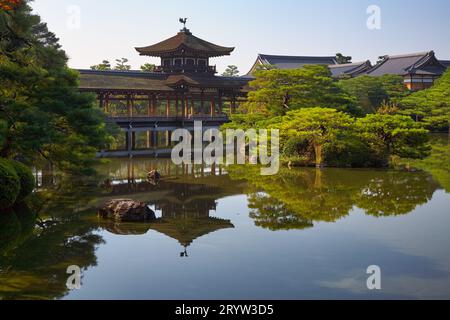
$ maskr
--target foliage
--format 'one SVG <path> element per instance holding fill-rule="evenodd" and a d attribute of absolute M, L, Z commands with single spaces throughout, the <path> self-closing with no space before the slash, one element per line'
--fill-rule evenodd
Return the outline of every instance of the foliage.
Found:
<path fill-rule="evenodd" d="M 140 67 L 141 71 L 146 72 L 154 72 L 156 69 L 156 65 L 154 64 L 147 63 L 145 64 Z"/>
<path fill-rule="evenodd" d="M 336 60 L 338 64 L 347 64 L 352 62 L 352 57 L 350 56 L 345 56 L 341 53 L 337 53 L 336 56 Z"/>
<path fill-rule="evenodd" d="M 405 98 L 400 102 L 401 109 L 401 113 L 407 115 L 414 117 L 417 121 L 421 121 L 428 127 L 434 129 L 444 129 L 448 128 L 450 135 L 450 70 L 449 68 L 440 79 L 438 79 L 432 87 L 428 89 L 416 92 Z"/>
<path fill-rule="evenodd" d="M 280 130 L 280 137 L 282 141 L 288 141 L 293 137 L 299 137 L 302 144 L 306 144 L 314 149 L 315 161 L 317 167 L 323 166 L 323 149 L 325 144 L 335 140 L 354 123 L 354 119 L 350 116 L 334 109 L 324 108 L 307 108 L 288 112 L 286 116 L 282 117 L 280 123 L 274 125 L 271 127 Z"/>
<path fill-rule="evenodd" d="M 126 64 L 130 61 L 126 58 L 122 58 L 120 59 L 116 59 L 116 67 L 115 65 L 114 70 L 123 71 L 127 71 L 131 70 L 131 65 Z"/>
<path fill-rule="evenodd" d="M 430 149 L 428 143 L 429 138 L 427 130 L 423 129 L 421 125 L 414 122 L 409 116 L 373 114 L 357 120 L 356 124 L 356 128 L 360 133 L 363 139 L 370 147 L 380 161 L 388 162 L 390 156 L 396 155 L 400 157 L 417 158 L 423 158 L 428 155 Z"/>
<path fill-rule="evenodd" d="M 101 110 L 95 106 L 93 95 L 80 93 L 78 89 L 78 73 L 67 68 L 67 58 L 54 34 L 48 31 L 46 24 L 41 22 L 39 16 L 32 14 L 32 10 L 25 1 L 16 10 L 9 12 L 0 11 L 0 26 L 7 31 L 3 33 L 0 43 L 0 119 L 3 129 L 1 134 L 3 142 L 0 146 L 0 153 L 3 157 L 24 159 L 26 163 L 39 159 L 44 158 L 65 170 L 90 173 L 89 167 L 95 156 L 96 151 L 107 146 L 111 139 L 112 130 L 105 125 L 105 117 Z"/>
<path fill-rule="evenodd" d="M 222 76 L 229 77 L 235 77 L 239 76 L 239 72 L 240 73 L 237 66 L 233 65 L 229 65 L 226 69 L 222 75 Z"/>
<path fill-rule="evenodd" d="M 336 169 L 332 168 L 322 169 L 291 169 L 281 168 L 279 174 L 274 176 L 261 176 L 258 169 L 253 166 L 232 166 L 228 170 L 232 179 L 240 181 L 247 181 L 247 191 L 249 206 L 252 209 L 250 215 L 255 221 L 256 225 L 272 230 L 283 230 L 312 228 L 316 222 L 334 222 L 346 216 L 356 207 L 361 208 L 366 214 L 381 217 L 407 214 L 411 212 L 419 205 L 427 203 L 432 197 L 438 185 L 432 182 L 428 174 L 421 172 L 411 172 L 376 170 Z"/>
<path fill-rule="evenodd" d="M 401 163 L 404 167 L 409 168 L 413 167 L 419 169 L 424 170 L 432 174 L 433 178 L 440 183 L 441 186 L 450 194 L 450 143 L 446 135 L 439 135 L 433 134 L 431 141 L 432 150 L 430 156 L 424 159 L 401 159 Z"/>
<path fill-rule="evenodd" d="M 111 70 L 111 65 L 109 61 L 107 60 L 103 60 L 102 63 L 89 67 L 93 70 L 103 71 L 107 71 Z"/>
<path fill-rule="evenodd" d="M 19 179 L 20 183 L 20 190 L 19 194 L 17 198 L 19 201 L 24 199 L 31 194 L 35 187 L 35 178 L 32 173 L 32 172 L 28 167 L 21 163 L 13 160 L 10 161 L 10 162 L 12 166 L 15 170 Z"/>
<path fill-rule="evenodd" d="M 365 75 L 354 78 L 340 80 L 337 85 L 346 93 L 354 98 L 357 102 L 358 106 L 362 108 L 365 114 L 374 113 L 384 104 L 391 103 L 396 103 L 408 93 L 404 86 L 402 77 L 394 75 L 386 75 L 379 77 L 373 77 Z"/>
<path fill-rule="evenodd" d="M 0 210 L 4 209 L 9 208 L 14 204 L 18 197 L 20 192 L 20 181 L 18 176 L 15 170 L 10 161 L 0 158 Z"/>
<path fill-rule="evenodd" d="M 288 70 L 281 70 L 277 69 L 257 71 L 255 74 L 256 79 L 249 84 L 252 89 L 249 93 L 247 102 L 243 104 L 243 109 L 250 113 L 260 113 L 272 116 L 283 115 L 290 111 L 302 108 L 315 107 L 325 107 L 332 108 L 354 114 L 359 114 L 360 110 L 354 106 L 354 100 L 340 89 L 332 78 L 329 70 L 324 66 L 314 65 L 310 65 L 300 69 Z"/>

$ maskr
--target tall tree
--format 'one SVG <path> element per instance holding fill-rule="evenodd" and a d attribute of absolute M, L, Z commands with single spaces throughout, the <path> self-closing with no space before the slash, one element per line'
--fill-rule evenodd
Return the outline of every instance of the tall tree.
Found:
<path fill-rule="evenodd" d="M 42 157 L 63 169 L 88 172 L 88 166 L 93 160 L 97 150 L 105 147 L 110 141 L 110 129 L 106 126 L 103 113 L 94 103 L 94 96 L 80 93 L 78 89 L 78 73 L 68 68 L 65 52 L 61 50 L 57 39 L 53 33 L 49 32 L 46 25 L 32 11 L 26 0 L 13 10 L 9 11 L 0 10 L 1 37 L 0 42 L 0 107 L 1 138 L 0 153 L 2 157 L 17 157 L 31 161 Z"/>
<path fill-rule="evenodd" d="M 233 65 L 229 65 L 226 69 L 222 76 L 233 77 L 237 77 L 239 74 L 240 73 L 237 66 Z"/>

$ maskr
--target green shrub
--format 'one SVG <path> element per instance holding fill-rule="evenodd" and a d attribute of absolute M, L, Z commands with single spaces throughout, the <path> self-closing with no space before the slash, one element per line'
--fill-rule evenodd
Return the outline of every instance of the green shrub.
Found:
<path fill-rule="evenodd" d="M 0 215 L 0 257 L 7 253 L 17 245 L 17 242 L 20 237 L 21 233 L 21 225 L 19 220 L 15 214 L 12 210 L 8 210 L 1 214 Z"/>
<path fill-rule="evenodd" d="M 17 202 L 24 199 L 29 195 L 31 194 L 35 187 L 35 179 L 33 175 L 31 170 L 26 166 L 19 162 L 10 160 L 11 164 L 14 168 L 19 178 L 20 182 L 20 192 L 17 198 Z"/>
<path fill-rule="evenodd" d="M 343 137 L 331 143 L 327 143 L 324 150 L 325 156 L 325 160 L 328 166 L 335 167 L 367 167 L 372 165 L 371 153 L 368 147 L 361 141 L 357 137 L 351 136 L 349 137 Z"/>
<path fill-rule="evenodd" d="M 18 197 L 20 192 L 20 180 L 15 170 L 10 161 L 2 158 L 0 160 L 0 210 L 5 209 L 10 207 L 14 204 Z"/>

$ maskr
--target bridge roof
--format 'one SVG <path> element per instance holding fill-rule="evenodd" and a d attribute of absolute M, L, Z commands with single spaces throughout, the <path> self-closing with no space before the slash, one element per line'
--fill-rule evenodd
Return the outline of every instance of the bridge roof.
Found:
<path fill-rule="evenodd" d="M 238 89 L 245 86 L 248 83 L 249 79 L 241 77 L 226 77 L 209 75 L 181 74 L 154 73 L 138 71 L 107 71 L 85 70 L 78 70 L 80 73 L 80 89 L 89 91 L 104 90 L 130 90 L 153 91 L 173 91 L 178 85 L 185 85 L 189 87 L 204 88 L 221 88 Z"/>

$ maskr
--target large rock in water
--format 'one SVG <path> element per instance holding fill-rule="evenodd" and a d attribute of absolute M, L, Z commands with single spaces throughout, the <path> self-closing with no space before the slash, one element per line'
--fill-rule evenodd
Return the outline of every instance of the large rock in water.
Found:
<path fill-rule="evenodd" d="M 100 217 L 114 219 L 119 221 L 130 222 L 137 222 L 150 221 L 156 218 L 155 214 L 145 203 L 132 200 L 128 199 L 118 199 L 116 200 L 112 200 L 106 204 L 103 208 L 99 209 L 98 213 Z"/>

